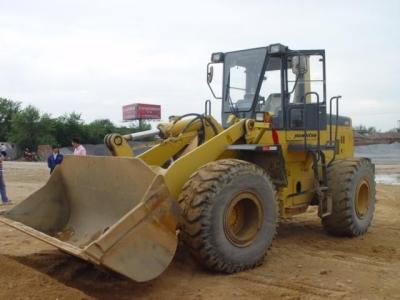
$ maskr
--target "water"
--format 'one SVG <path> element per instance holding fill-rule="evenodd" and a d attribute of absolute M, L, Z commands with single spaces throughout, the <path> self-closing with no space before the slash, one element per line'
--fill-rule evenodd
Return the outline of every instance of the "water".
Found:
<path fill-rule="evenodd" d="M 377 183 L 392 185 L 400 185 L 400 174 L 376 174 L 375 177 Z"/>
<path fill-rule="evenodd" d="M 373 145 L 355 146 L 355 157 L 366 157 L 371 158 L 373 163 L 382 167 L 377 169 L 377 173 L 375 176 L 377 183 L 393 185 L 400 185 L 400 172 L 395 172 L 400 169 L 400 143 L 395 143 L 391 144 L 381 144 Z"/>
<path fill-rule="evenodd" d="M 400 143 L 393 143 L 391 144 L 384 144 L 368 145 L 356 146 L 355 149 L 355 153 L 354 153 L 356 157 L 367 157 L 372 159 L 373 163 L 382 165 L 393 164 L 400 164 Z"/>

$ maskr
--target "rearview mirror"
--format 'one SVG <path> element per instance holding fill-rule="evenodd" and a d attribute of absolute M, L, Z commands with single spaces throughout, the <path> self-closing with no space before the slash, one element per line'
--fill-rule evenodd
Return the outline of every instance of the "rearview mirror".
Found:
<path fill-rule="evenodd" d="M 292 72 L 296 75 L 301 75 L 307 73 L 308 69 L 307 61 L 307 57 L 303 55 L 299 55 L 297 56 L 293 56 L 292 59 Z"/>
<path fill-rule="evenodd" d="M 223 64 L 219 63 L 216 64 L 211 62 L 207 66 L 207 84 L 209 87 L 215 99 L 222 99 L 222 86 L 223 86 L 222 82 L 223 68 Z"/>
<path fill-rule="evenodd" d="M 212 65 L 208 68 L 207 75 L 207 82 L 210 83 L 212 82 L 214 70 Z"/>

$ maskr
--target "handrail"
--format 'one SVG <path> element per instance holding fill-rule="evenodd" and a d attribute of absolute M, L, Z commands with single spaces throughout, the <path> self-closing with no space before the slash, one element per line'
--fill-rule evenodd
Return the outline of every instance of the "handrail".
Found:
<path fill-rule="evenodd" d="M 332 146 L 332 103 L 335 99 L 336 101 L 336 111 L 335 130 L 335 147 L 336 145 L 337 136 L 338 128 L 339 108 L 339 101 L 342 96 L 338 95 L 339 96 L 334 96 L 330 98 L 330 114 L 329 118 L 330 126 L 330 143 Z"/>
<path fill-rule="evenodd" d="M 211 116 L 211 100 L 206 100 L 205 103 L 205 114 L 203 115 L 207 116 Z"/>
<path fill-rule="evenodd" d="M 305 93 L 301 99 L 302 99 L 303 107 L 303 115 L 304 121 L 303 119 L 304 137 L 305 150 L 307 147 L 307 128 L 306 124 L 307 120 L 307 112 L 306 105 L 308 104 L 306 101 L 307 96 L 311 95 L 315 95 L 317 98 L 317 149 L 320 150 L 320 117 L 319 113 L 320 107 L 320 98 L 318 93 L 316 92 L 308 92 L 306 93 Z"/>
<path fill-rule="evenodd" d="M 336 144 L 337 142 L 338 127 L 339 113 L 339 101 L 342 96 L 338 95 L 339 96 L 334 96 L 330 98 L 330 115 L 329 119 L 330 125 L 330 140 L 329 142 L 331 146 L 334 146 L 334 150 L 332 159 L 329 161 L 328 165 L 329 165 L 335 160 L 337 149 L 338 149 Z M 336 101 L 336 112 L 335 129 L 334 144 L 332 141 L 332 103 L 335 99 Z"/>
<path fill-rule="evenodd" d="M 306 108 L 307 104 L 311 104 L 305 101 L 306 97 L 310 95 L 315 95 L 317 98 L 317 149 L 320 150 L 320 115 L 319 113 L 321 105 L 322 104 L 326 103 L 324 102 L 320 102 L 320 98 L 318 93 L 316 92 L 307 92 L 309 93 L 305 93 L 301 99 L 302 101 L 302 107 L 290 106 L 289 105 L 288 112 L 289 117 L 291 116 L 290 112 L 294 109 L 301 109 L 303 112 L 303 122 L 304 142 L 304 146 L 306 150 L 307 148 L 307 125 L 306 127 L 307 119 L 307 110 Z M 290 126 L 290 121 L 289 124 Z"/>

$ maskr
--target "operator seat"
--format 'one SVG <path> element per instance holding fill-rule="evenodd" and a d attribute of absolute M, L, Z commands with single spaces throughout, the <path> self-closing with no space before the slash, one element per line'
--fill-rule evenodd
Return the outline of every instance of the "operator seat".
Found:
<path fill-rule="evenodd" d="M 247 92 L 244 96 L 244 99 L 238 100 L 236 103 L 236 108 L 240 111 L 246 111 L 250 109 L 253 103 L 254 98 L 254 94 L 248 93 Z"/>
<path fill-rule="evenodd" d="M 274 114 L 274 115 L 278 115 L 279 111 L 281 111 L 282 107 L 281 94 L 279 93 L 273 93 L 269 95 L 263 106 L 262 111 L 266 112 L 270 112 Z"/>

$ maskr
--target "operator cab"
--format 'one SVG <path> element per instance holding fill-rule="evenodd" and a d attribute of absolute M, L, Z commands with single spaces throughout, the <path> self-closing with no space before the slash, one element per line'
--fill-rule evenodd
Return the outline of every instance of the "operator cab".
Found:
<path fill-rule="evenodd" d="M 292 50 L 281 44 L 273 44 L 265 47 L 223 53 L 219 52 L 212 54 L 211 61 L 207 67 L 207 82 L 215 98 L 222 99 L 222 123 L 224 127 L 228 127 L 227 120 L 229 115 L 233 114 L 240 118 L 249 118 L 263 121 L 266 115 L 271 116 L 273 129 L 304 129 L 304 125 L 309 130 L 318 129 L 322 130 L 326 128 L 326 96 L 325 73 L 325 50 Z M 218 96 L 211 85 L 215 64 L 222 64 L 222 91 Z"/>

